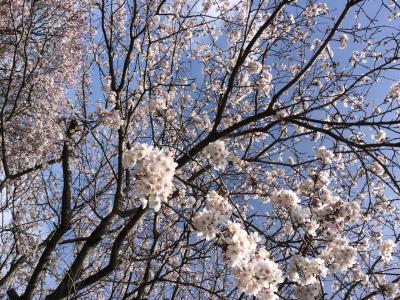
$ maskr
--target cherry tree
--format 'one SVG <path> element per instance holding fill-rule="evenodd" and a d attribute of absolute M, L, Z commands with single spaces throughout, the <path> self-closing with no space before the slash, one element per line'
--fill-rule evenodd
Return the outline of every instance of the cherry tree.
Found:
<path fill-rule="evenodd" d="M 0 296 L 5 299 L 198 299 L 400 299 L 399 211 L 400 89 L 400 4 L 395 0 L 260 0 L 193 0 L 0 0 L 0 126 L 1 132 L 0 161 Z"/>

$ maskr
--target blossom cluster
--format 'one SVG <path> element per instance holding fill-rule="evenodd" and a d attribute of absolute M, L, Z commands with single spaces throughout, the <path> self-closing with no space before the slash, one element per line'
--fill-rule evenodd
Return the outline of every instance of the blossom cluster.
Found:
<path fill-rule="evenodd" d="M 194 226 L 199 236 L 205 238 L 209 240 L 215 237 L 218 231 L 217 226 L 220 225 L 225 225 L 228 221 L 230 217 L 232 211 L 232 207 L 229 203 L 227 198 L 220 196 L 216 191 L 212 191 L 208 193 L 206 201 L 206 208 L 201 212 L 194 218 Z"/>
<path fill-rule="evenodd" d="M 321 256 L 330 266 L 333 272 L 341 271 L 345 271 L 354 265 L 356 261 L 356 256 L 357 250 L 349 244 L 348 240 L 344 238 L 336 238 L 328 243 L 326 248 Z"/>
<path fill-rule="evenodd" d="M 320 148 L 315 149 L 315 157 L 325 164 L 331 164 L 333 159 L 334 159 L 334 153 L 326 148 L 325 146 L 318 147 Z"/>
<path fill-rule="evenodd" d="M 334 195 L 328 187 L 330 180 L 327 171 L 321 171 L 310 175 L 314 179 L 309 179 L 300 184 L 298 190 L 301 194 L 309 197 L 313 199 L 312 204 L 310 207 L 310 213 L 315 221 L 321 224 L 320 229 L 322 234 L 330 238 L 338 236 L 343 228 L 346 222 L 355 222 L 360 216 L 361 212 L 360 205 L 355 201 L 347 202 Z M 307 211 L 304 208 L 303 211 Z"/>
<path fill-rule="evenodd" d="M 400 81 L 397 82 L 393 84 L 392 84 L 389 90 L 388 98 L 393 100 L 394 99 L 400 99 Z"/>
<path fill-rule="evenodd" d="M 247 65 L 247 69 L 250 74 L 257 74 L 261 72 L 262 68 L 262 64 L 260 62 L 251 60 Z"/>
<path fill-rule="evenodd" d="M 383 240 L 380 246 L 380 255 L 381 255 L 384 262 L 389 262 L 392 258 L 392 254 L 395 247 L 396 246 L 393 240 L 385 240 L 384 242 Z"/>
<path fill-rule="evenodd" d="M 277 291 L 277 285 L 285 280 L 284 279 L 277 263 L 271 260 L 268 252 L 265 248 L 257 249 L 257 242 L 260 240 L 256 232 L 249 234 L 241 227 L 239 223 L 229 222 L 225 234 L 225 241 L 227 245 L 225 255 L 227 263 L 234 268 L 234 274 L 236 278 L 236 282 L 241 291 L 248 295 L 256 295 L 259 299 L 272 300 L 278 299 L 274 293 Z"/>
<path fill-rule="evenodd" d="M 271 84 L 273 77 L 272 79 L 272 74 L 267 69 L 263 69 L 261 73 L 260 79 L 258 81 L 257 88 L 266 95 L 269 95 L 273 87 L 272 82 Z"/>
<path fill-rule="evenodd" d="M 317 276 L 326 276 L 329 270 L 325 266 L 324 260 L 320 258 L 313 259 L 309 259 L 300 255 L 296 255 L 291 258 L 291 263 L 288 274 L 288 278 L 293 281 L 303 286 L 306 285 L 311 285 L 317 282 Z"/>
<path fill-rule="evenodd" d="M 277 290 L 277 285 L 283 281 L 282 273 L 277 264 L 270 259 L 268 251 L 263 248 L 257 250 L 257 242 L 260 240 L 257 233 L 255 232 L 249 234 L 241 227 L 240 223 L 228 221 L 232 211 L 232 207 L 226 198 L 219 195 L 214 191 L 208 193 L 206 201 L 206 208 L 194 218 L 193 224 L 199 236 L 204 237 L 208 240 L 214 238 L 219 231 L 217 227 L 222 224 L 226 226 L 223 237 L 226 244 L 225 253 L 225 260 L 233 269 L 237 284 L 240 290 L 246 294 L 256 296 L 261 299 L 272 300 L 276 299 L 275 293 Z"/>
<path fill-rule="evenodd" d="M 386 136 L 386 135 L 385 131 L 381 130 L 380 130 L 376 133 L 378 134 L 373 135 L 372 138 L 375 143 L 381 143 L 385 140 Z"/>
<path fill-rule="evenodd" d="M 167 108 L 167 102 L 168 104 L 171 100 L 173 96 L 172 93 L 168 93 L 164 91 L 160 90 L 156 92 L 156 98 L 151 100 L 149 100 L 149 104 L 148 107 L 150 112 L 161 111 L 166 110 Z"/>
<path fill-rule="evenodd" d="M 311 18 L 322 15 L 327 15 L 329 11 L 329 9 L 326 3 L 316 3 L 318 4 L 309 5 L 305 10 L 305 15 L 309 18 Z"/>
<path fill-rule="evenodd" d="M 211 161 L 211 163 L 215 169 L 220 170 L 224 170 L 227 164 L 227 160 L 226 159 L 229 154 L 229 153 L 226 149 L 225 143 L 224 142 L 219 140 L 220 141 L 213 142 L 208 145 L 205 149 L 206 153 L 206 157 Z"/>
<path fill-rule="evenodd" d="M 234 267 L 242 264 L 247 262 L 251 256 L 255 253 L 259 239 L 258 235 L 256 232 L 249 234 L 241 227 L 240 223 L 232 222 L 228 222 L 225 233 L 225 241 L 227 245 L 226 254 L 226 259 L 231 266 Z"/>
<path fill-rule="evenodd" d="M 357 220 L 360 214 L 360 208 L 358 202 L 345 202 L 338 197 L 332 195 L 331 191 L 327 189 L 324 189 L 322 194 L 324 202 L 322 203 L 317 203 L 315 208 L 312 209 L 317 219 L 323 221 L 327 222 L 333 215 L 335 219 L 335 223 L 351 222 Z"/>
<path fill-rule="evenodd" d="M 122 161 L 123 166 L 125 169 L 133 167 L 137 162 L 149 156 L 151 152 L 154 148 L 146 144 L 139 143 L 132 149 L 125 151 L 123 156 Z"/>
<path fill-rule="evenodd" d="M 358 202 L 345 202 L 331 192 L 327 186 L 330 181 L 325 171 L 312 175 L 313 179 L 309 179 L 301 184 L 298 191 L 304 195 L 314 195 L 312 204 L 309 208 L 300 206 L 300 200 L 295 192 L 288 190 L 284 190 L 274 191 L 271 197 L 271 201 L 274 206 L 281 206 L 289 212 L 293 221 L 300 225 L 308 234 L 315 236 L 318 225 L 323 234 L 329 238 L 333 238 L 319 258 L 311 260 L 305 257 L 297 256 L 293 257 L 291 267 L 288 275 L 291 280 L 307 287 L 299 287 L 299 293 L 307 293 L 311 298 L 319 294 L 319 290 L 314 288 L 313 284 L 315 284 L 318 276 L 326 276 L 328 271 L 325 265 L 329 265 L 333 272 L 348 270 L 356 262 L 356 248 L 352 247 L 345 238 L 338 237 L 340 230 L 346 222 L 354 222 L 360 217 L 360 208 Z"/>
<path fill-rule="evenodd" d="M 172 193 L 173 185 L 173 178 L 177 165 L 170 154 L 166 154 L 161 150 L 153 148 L 145 144 L 138 144 L 137 146 L 130 150 L 125 151 L 123 158 L 123 164 L 125 168 L 131 168 L 137 164 L 137 170 L 135 171 L 136 179 L 135 184 L 137 197 L 142 201 L 144 207 L 148 205 L 156 211 L 159 211 L 162 202 L 167 202 L 168 196 Z"/>
<path fill-rule="evenodd" d="M 321 293 L 321 289 L 319 284 L 318 283 L 314 283 L 314 284 L 303 286 L 298 286 L 294 288 L 294 294 L 297 299 L 314 299 Z"/>
<path fill-rule="evenodd" d="M 277 292 L 277 285 L 283 281 L 282 271 L 280 270 L 278 265 L 269 258 L 269 253 L 263 248 L 256 252 L 253 258 L 250 262 L 235 270 L 236 282 L 239 289 L 248 295 L 254 295 L 261 299 L 272 300 L 277 298 L 274 293 Z"/>
<path fill-rule="evenodd" d="M 102 109 L 98 111 L 98 114 L 100 119 L 100 123 L 106 127 L 110 129 L 118 130 L 120 127 L 124 125 L 124 122 L 120 115 L 120 114 L 119 110 L 115 110 L 111 112 L 109 112 L 103 109 Z"/>
<path fill-rule="evenodd" d="M 311 217 L 310 209 L 306 208 L 302 208 L 299 204 L 300 204 L 300 200 L 296 194 L 296 193 L 290 190 L 277 190 L 272 193 L 271 198 L 271 203 L 275 206 L 280 206 L 284 208 L 290 212 L 295 222 L 302 226 L 305 231 L 309 234 L 314 236 L 316 234 L 317 224 Z"/>
<path fill-rule="evenodd" d="M 346 48 L 348 39 L 349 39 L 347 35 L 345 34 L 341 34 L 339 38 L 339 48 L 342 49 Z"/>
<path fill-rule="evenodd" d="M 300 201 L 296 194 L 293 191 L 289 190 L 278 190 L 273 193 L 271 197 L 271 201 L 273 205 L 280 205 L 285 208 L 287 209 L 291 209 L 296 207 Z"/>

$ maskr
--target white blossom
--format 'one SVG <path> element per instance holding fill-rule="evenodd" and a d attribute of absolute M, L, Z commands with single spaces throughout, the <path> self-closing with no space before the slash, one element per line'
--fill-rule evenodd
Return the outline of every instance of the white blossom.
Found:
<path fill-rule="evenodd" d="M 154 99 L 149 101 L 149 106 L 148 104 L 149 110 L 150 112 L 161 111 L 167 109 L 166 103 L 161 99 Z"/>
<path fill-rule="evenodd" d="M 297 206 L 300 201 L 296 194 L 293 191 L 289 190 L 279 190 L 281 191 L 276 191 L 272 194 L 271 199 L 271 203 L 274 205 L 280 205 L 287 209 L 291 209 Z"/>
<path fill-rule="evenodd" d="M 329 11 L 329 9 L 326 3 L 316 3 L 318 4 L 313 4 L 306 7 L 305 11 L 305 15 L 309 18 L 311 18 L 322 15 L 327 15 Z"/>
<path fill-rule="evenodd" d="M 261 72 L 262 68 L 262 64 L 260 62 L 251 60 L 247 65 L 247 69 L 250 74 L 257 74 Z"/>
<path fill-rule="evenodd" d="M 334 157 L 334 153 L 326 148 L 325 146 L 318 147 L 320 148 L 315 149 L 315 157 L 325 164 L 331 164 Z"/>
<path fill-rule="evenodd" d="M 320 286 L 319 283 L 315 283 L 315 284 L 303 286 L 298 286 L 294 288 L 294 292 L 296 299 L 301 300 L 307 299 L 308 300 L 312 300 L 316 298 L 321 292 Z"/>
<path fill-rule="evenodd" d="M 137 162 L 137 161 L 141 160 L 150 155 L 150 154 L 153 149 L 154 148 L 146 144 L 138 143 L 133 149 L 127 150 L 124 152 L 122 161 L 124 168 L 130 168 L 134 166 Z"/>
<path fill-rule="evenodd" d="M 377 134 L 373 135 L 372 136 L 373 141 L 376 143 L 382 143 L 386 138 L 386 134 L 383 130 L 379 130 Z"/>
<path fill-rule="evenodd" d="M 357 252 L 355 248 L 349 245 L 348 240 L 344 238 L 336 238 L 328 243 L 326 248 L 321 255 L 321 259 L 322 257 L 330 266 L 334 273 L 335 272 L 341 271 L 341 272 L 345 271 L 355 264 L 356 260 L 356 254 Z"/>
<path fill-rule="evenodd" d="M 119 110 L 115 110 L 111 112 L 109 112 L 105 110 L 99 110 L 98 114 L 100 118 L 100 123 L 106 127 L 110 129 L 118 130 L 120 127 L 124 125 L 124 120 L 121 118 Z"/>
<path fill-rule="evenodd" d="M 389 14 L 388 19 L 390 21 L 392 21 L 397 19 L 400 18 L 400 11 L 393 11 Z"/>
<path fill-rule="evenodd" d="M 222 141 L 217 141 L 209 144 L 205 149 L 206 153 L 206 157 L 210 160 L 215 169 L 220 170 L 224 170 L 227 164 L 227 160 L 226 159 L 229 154 L 225 147 L 225 143 Z"/>
<path fill-rule="evenodd" d="M 212 191 L 207 194 L 206 207 L 194 219 L 194 226 L 200 237 L 204 237 L 208 240 L 213 239 L 218 231 L 217 227 L 219 225 L 224 225 L 228 221 L 231 214 L 232 208 L 228 201 L 228 199 L 219 195 L 214 191 Z"/>
<path fill-rule="evenodd" d="M 177 165 L 170 154 L 166 154 L 161 150 L 153 148 L 145 144 L 138 144 L 138 145 L 124 154 L 123 163 L 126 168 L 132 167 L 137 163 L 137 169 L 135 173 L 136 178 L 135 183 L 136 191 L 136 195 L 142 202 L 144 208 L 148 203 L 150 208 L 152 208 L 156 211 L 159 211 L 162 202 L 167 202 L 168 196 L 172 193 L 173 185 L 173 178 Z"/>
<path fill-rule="evenodd" d="M 227 248 L 225 254 L 227 262 L 233 267 L 240 265 L 248 261 L 251 256 L 255 253 L 259 239 L 257 232 L 251 233 L 250 235 L 243 229 L 241 227 L 240 223 L 232 222 L 228 222 L 225 240 L 227 244 Z"/>
<path fill-rule="evenodd" d="M 296 255 L 292 257 L 289 271 L 288 276 L 289 279 L 301 285 L 308 285 L 313 284 L 317 282 L 317 276 L 321 276 L 323 277 L 328 274 L 328 270 L 325 266 L 324 260 L 320 258 L 309 259 L 302 256 Z"/>
<path fill-rule="evenodd" d="M 396 245 L 393 240 L 386 240 L 382 242 L 380 246 L 380 255 L 382 256 L 382 260 L 386 262 L 389 262 L 392 258 L 392 254 L 394 249 Z"/>
<path fill-rule="evenodd" d="M 396 99 L 400 99 L 400 81 L 395 82 L 397 83 L 392 84 L 389 90 L 388 98 L 393 100 Z"/>
<path fill-rule="evenodd" d="M 348 39 L 349 39 L 347 35 L 345 34 L 341 34 L 339 38 L 339 48 L 342 49 L 346 48 Z"/>
<path fill-rule="evenodd" d="M 260 299 L 273 300 L 278 299 L 274 292 L 277 292 L 277 285 L 283 281 L 282 273 L 278 265 L 269 258 L 268 252 L 264 249 L 260 249 L 255 255 L 253 259 L 242 267 L 235 270 L 234 273 L 236 278 L 236 282 L 239 289 L 247 295 L 252 295 L 256 296 Z"/>

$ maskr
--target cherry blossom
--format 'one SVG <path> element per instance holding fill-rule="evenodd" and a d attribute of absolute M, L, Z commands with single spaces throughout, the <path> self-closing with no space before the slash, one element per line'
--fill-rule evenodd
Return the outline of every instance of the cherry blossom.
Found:
<path fill-rule="evenodd" d="M 94 0 L 4 0 L 0 5 L 0 299 L 299 299 L 395 299 L 399 293 L 400 270 L 399 233 L 400 166 L 398 130 L 400 124 L 399 39 L 399 4 L 391 0 L 276 0 L 272 1 Z"/>
<path fill-rule="evenodd" d="M 226 167 L 227 163 L 227 157 L 229 153 L 226 149 L 225 143 L 222 141 L 218 141 L 216 142 L 212 142 L 205 148 L 207 159 L 208 157 L 212 164 L 217 170 L 222 170 Z"/>

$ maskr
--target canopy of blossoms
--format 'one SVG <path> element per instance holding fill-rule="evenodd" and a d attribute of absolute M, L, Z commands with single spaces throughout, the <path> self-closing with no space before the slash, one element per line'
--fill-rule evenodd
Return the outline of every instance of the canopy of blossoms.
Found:
<path fill-rule="evenodd" d="M 239 0 L 0 0 L 0 299 L 250 299 L 271 300 L 400 299 L 400 205 L 400 2 L 395 0 Z"/>

